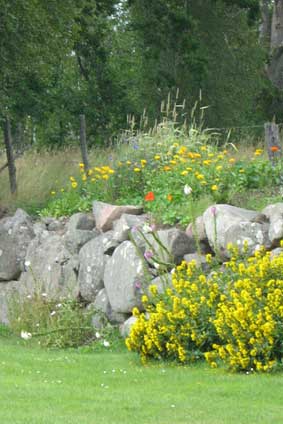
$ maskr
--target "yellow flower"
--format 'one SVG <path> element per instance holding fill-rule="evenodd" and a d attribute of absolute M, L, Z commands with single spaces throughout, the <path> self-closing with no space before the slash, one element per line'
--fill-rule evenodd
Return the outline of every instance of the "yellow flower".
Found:
<path fill-rule="evenodd" d="M 82 168 L 86 167 L 85 166 L 84 163 L 79 163 L 79 167 Z"/>
<path fill-rule="evenodd" d="M 181 174 L 182 176 L 186 176 L 188 173 L 188 171 L 186 170 L 182 171 Z"/>
<path fill-rule="evenodd" d="M 156 160 L 160 160 L 161 156 L 159 155 L 155 155 L 154 158 Z"/>
<path fill-rule="evenodd" d="M 73 189 L 74 187 L 74 189 L 77 188 L 78 185 L 76 181 L 72 181 L 71 185 Z"/>
<path fill-rule="evenodd" d="M 140 162 L 142 166 L 145 166 L 147 164 L 147 160 L 144 159 L 143 158 Z"/>
<path fill-rule="evenodd" d="M 55 191 L 51 191 L 51 195 L 55 195 L 57 193 Z"/>
<path fill-rule="evenodd" d="M 167 165 L 166 164 L 163 168 L 164 171 L 170 171 L 171 169 L 171 167 Z"/>
<path fill-rule="evenodd" d="M 216 185 L 212 185 L 211 188 L 212 191 L 217 191 L 218 190 L 218 186 Z"/>
<path fill-rule="evenodd" d="M 229 161 L 229 163 L 233 164 L 234 162 L 235 164 L 235 158 L 230 158 Z"/>
<path fill-rule="evenodd" d="M 198 178 L 196 179 L 203 180 L 204 178 L 205 177 L 201 174 L 198 174 L 196 177 Z"/>
<path fill-rule="evenodd" d="M 82 177 L 82 181 L 86 181 L 87 179 L 87 178 L 86 174 L 83 174 Z"/>
<path fill-rule="evenodd" d="M 105 174 L 101 177 L 105 180 L 108 180 L 109 179 L 109 175 Z"/>
<path fill-rule="evenodd" d="M 143 295 L 141 299 L 142 303 L 147 303 L 148 301 L 148 297 L 145 295 Z"/>
<path fill-rule="evenodd" d="M 127 165 L 131 165 L 131 161 L 127 160 L 126 163 Z"/>
<path fill-rule="evenodd" d="M 137 173 L 141 171 L 141 169 L 137 167 L 135 167 L 134 169 L 134 173 L 135 172 Z"/>
<path fill-rule="evenodd" d="M 260 156 L 263 152 L 263 150 L 261 149 L 256 149 L 256 151 L 254 153 L 255 156 Z"/>

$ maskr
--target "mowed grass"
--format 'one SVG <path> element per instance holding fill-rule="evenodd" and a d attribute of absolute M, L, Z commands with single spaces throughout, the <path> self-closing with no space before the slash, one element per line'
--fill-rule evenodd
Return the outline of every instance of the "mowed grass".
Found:
<path fill-rule="evenodd" d="M 283 383 L 282 374 L 268 375 L 243 375 L 230 374 L 222 369 L 211 369 L 205 364 L 184 367 L 159 363 L 142 366 L 137 356 L 123 349 L 87 353 L 79 351 L 47 351 L 36 347 L 32 347 L 6 337 L 0 336 L 0 424 L 158 424 L 270 424 L 283 423 Z"/>

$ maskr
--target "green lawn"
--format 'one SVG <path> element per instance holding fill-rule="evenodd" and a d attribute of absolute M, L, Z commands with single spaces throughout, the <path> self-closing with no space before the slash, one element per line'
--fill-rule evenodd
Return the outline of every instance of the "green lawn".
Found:
<path fill-rule="evenodd" d="M 283 422 L 283 381 L 282 374 L 270 375 L 241 375 L 229 374 L 223 370 L 211 369 L 205 364 L 186 367 L 158 364 L 141 366 L 137 357 L 123 349 L 116 351 L 107 350 L 98 352 L 48 351 L 24 345 L 7 337 L 0 336 L 0 424 L 7 424 L 126 424 L 227 424 L 274 424 Z"/>

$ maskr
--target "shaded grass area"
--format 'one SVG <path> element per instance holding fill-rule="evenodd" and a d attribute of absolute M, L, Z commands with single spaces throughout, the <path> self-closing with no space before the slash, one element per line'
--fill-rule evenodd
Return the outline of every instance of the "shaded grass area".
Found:
<path fill-rule="evenodd" d="M 52 190 L 59 190 L 65 187 L 69 182 L 69 176 L 79 177 L 79 164 L 81 160 L 81 155 L 78 148 L 68 148 L 58 151 L 42 151 L 39 153 L 35 151 L 31 151 L 26 153 L 16 161 L 18 190 L 16 196 L 10 195 L 8 173 L 7 167 L 0 175 L 0 205 L 8 208 L 13 212 L 18 206 L 24 209 L 29 213 L 34 214 L 45 205 L 50 198 L 50 194 Z M 89 154 L 91 164 L 99 165 L 109 161 L 110 150 L 104 149 L 93 149 Z M 3 154 L 0 159 L 0 166 L 7 162 Z"/>
<path fill-rule="evenodd" d="M 70 424 L 131 424 L 203 424 L 248 424 L 283 423 L 283 386 L 282 375 L 241 375 L 229 374 L 220 369 L 211 369 L 205 364 L 184 367 L 161 363 L 142 366 L 136 356 L 122 348 L 99 352 L 65 351 L 45 351 L 36 347 L 27 346 L 2 334 L 0 340 L 0 422 L 4 424 L 59 424 L 63 423 Z"/>

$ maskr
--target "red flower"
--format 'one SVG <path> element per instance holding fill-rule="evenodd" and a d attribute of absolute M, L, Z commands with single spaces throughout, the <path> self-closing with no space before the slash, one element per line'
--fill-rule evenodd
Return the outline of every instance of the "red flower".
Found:
<path fill-rule="evenodd" d="M 271 146 L 270 149 L 272 152 L 277 152 L 281 149 L 277 146 Z"/>
<path fill-rule="evenodd" d="M 153 201 L 155 200 L 155 196 L 153 192 L 151 191 L 147 193 L 144 198 L 146 202 L 147 201 Z"/>

